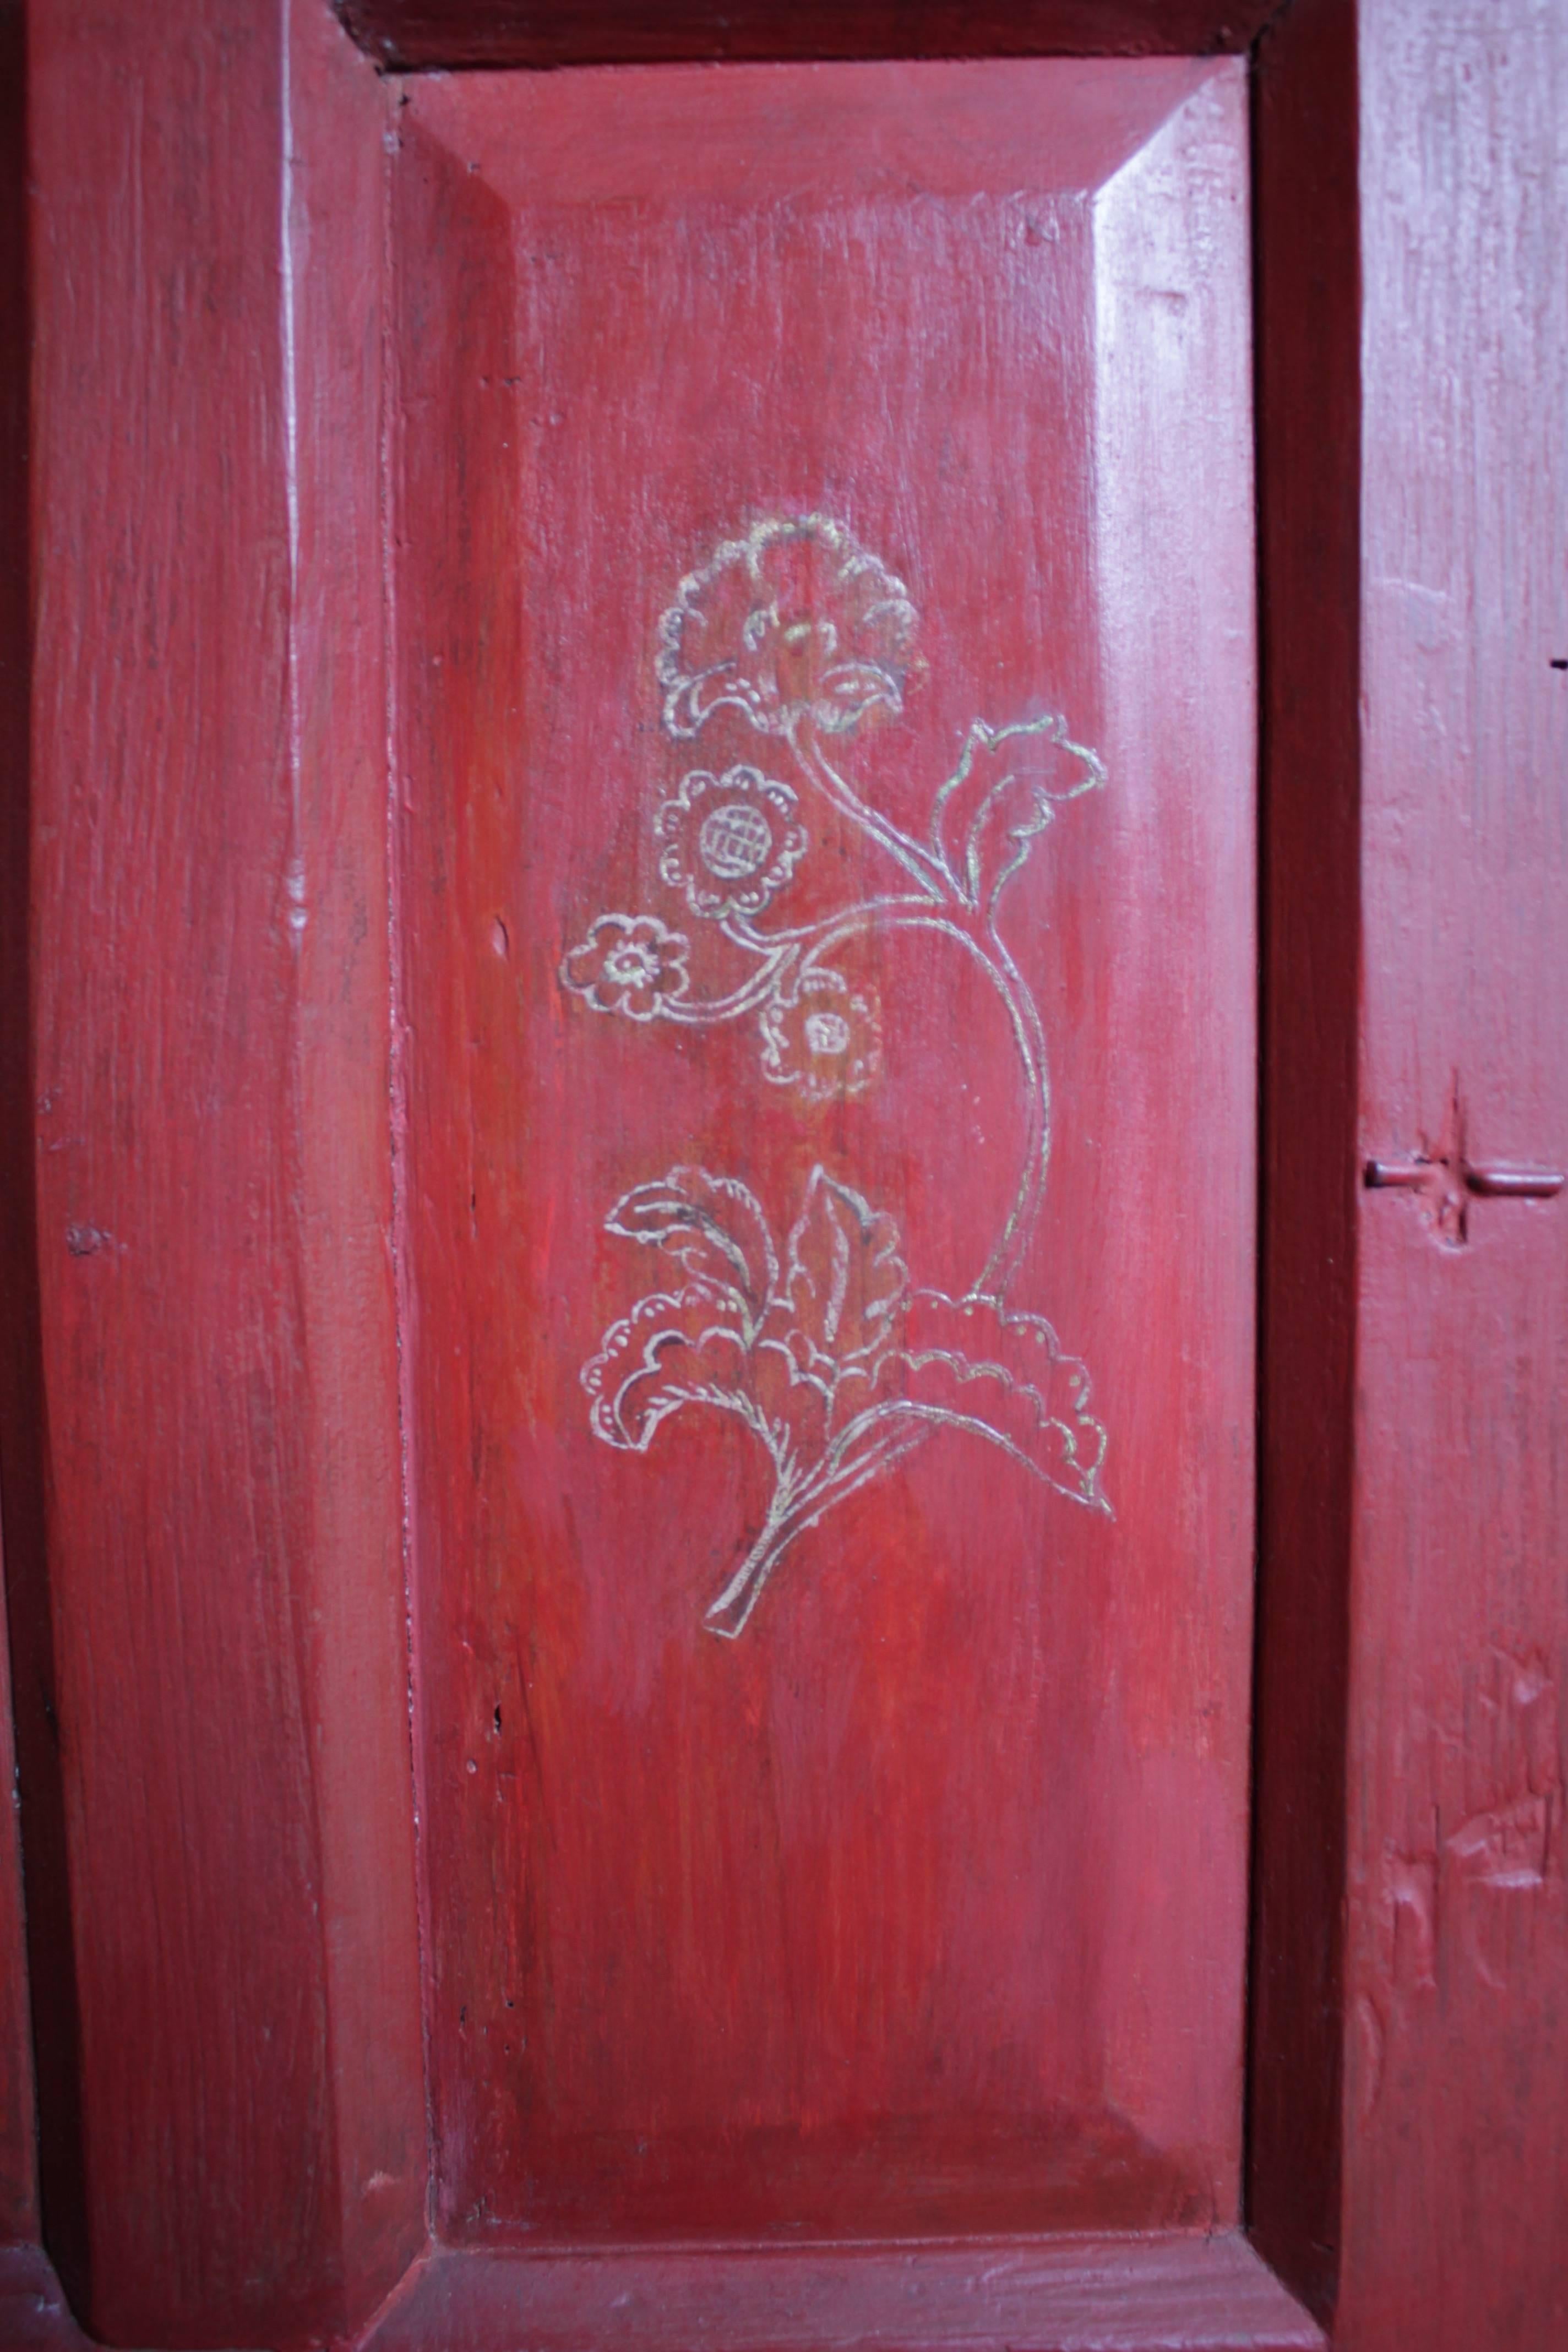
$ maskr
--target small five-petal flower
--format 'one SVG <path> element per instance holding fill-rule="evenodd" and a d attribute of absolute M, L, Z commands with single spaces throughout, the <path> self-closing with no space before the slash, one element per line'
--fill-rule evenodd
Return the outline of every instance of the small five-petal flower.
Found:
<path fill-rule="evenodd" d="M 813 1104 L 861 1094 L 868 1088 L 880 1067 L 882 1034 L 876 991 L 854 992 L 842 975 L 825 967 L 807 967 L 791 992 L 772 997 L 761 1015 L 763 1076 L 774 1084 L 799 1088 L 802 1098 Z"/>
<path fill-rule="evenodd" d="M 560 972 L 563 984 L 599 1012 L 618 1013 L 641 1023 L 656 1019 L 669 1003 L 685 995 L 689 983 L 689 943 L 684 934 L 671 931 L 655 916 L 603 914 L 593 923 L 587 939 L 565 956 Z"/>

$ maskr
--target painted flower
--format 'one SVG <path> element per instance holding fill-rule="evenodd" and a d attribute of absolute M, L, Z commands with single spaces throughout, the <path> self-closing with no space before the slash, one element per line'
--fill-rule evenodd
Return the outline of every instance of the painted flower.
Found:
<path fill-rule="evenodd" d="M 559 971 L 565 988 L 585 998 L 594 1009 L 644 1022 L 657 1018 L 669 1002 L 684 995 L 689 984 L 689 943 L 683 934 L 671 931 L 655 917 L 607 914 L 595 920 L 586 940 L 566 954 Z"/>
<path fill-rule="evenodd" d="M 707 771 L 693 771 L 683 779 L 676 797 L 661 805 L 655 822 L 655 835 L 663 845 L 658 871 L 669 886 L 684 890 L 691 912 L 714 920 L 760 912 L 788 879 L 808 846 L 805 828 L 793 822 L 797 798 L 788 785 L 766 778 L 754 766 L 736 765 L 719 777 Z"/>
<path fill-rule="evenodd" d="M 744 538 L 721 542 L 706 564 L 681 581 L 676 603 L 660 617 L 656 672 L 664 694 L 663 724 L 676 737 L 694 737 L 715 709 L 733 705 L 763 733 L 784 735 L 805 719 L 829 734 L 850 734 L 874 707 L 900 711 L 917 616 L 905 585 L 835 520 L 816 515 L 760 521 Z"/>
<path fill-rule="evenodd" d="M 802 972 L 795 991 L 771 1000 L 762 1013 L 763 1076 L 778 1085 L 798 1087 L 806 1100 L 816 1103 L 866 1092 L 880 1067 L 882 1037 L 876 992 L 854 992 L 840 973 L 815 966 Z"/>

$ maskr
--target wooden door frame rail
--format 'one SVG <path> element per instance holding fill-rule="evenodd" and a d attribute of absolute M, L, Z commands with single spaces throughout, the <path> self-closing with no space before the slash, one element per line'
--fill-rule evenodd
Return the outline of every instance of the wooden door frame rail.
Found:
<path fill-rule="evenodd" d="M 247 2343 L 363 2340 L 385 2296 L 381 2343 L 510 2341 L 493 2257 L 428 2252 L 396 1465 L 373 1439 L 345 1507 L 341 1466 L 372 1417 L 397 1419 L 384 1039 L 391 951 L 375 927 L 389 873 L 375 769 L 386 742 L 377 454 L 363 433 L 378 367 L 374 168 L 401 71 L 671 60 L 1234 51 L 1252 58 L 1262 691 L 1260 1489 L 1247 2231 L 1271 2271 L 1325 2321 L 1353 2301 L 1367 2352 L 1404 2341 L 1373 2294 L 1342 2275 L 1345 2103 L 1363 995 L 1363 222 L 1357 188 L 1384 133 L 1357 99 L 1368 44 L 1398 39 L 1400 0 L 910 0 L 910 5 L 338 0 L 356 55 L 318 0 L 32 5 L 32 249 L 3 243 L 7 318 L 35 306 L 33 377 L 6 357 L 0 497 L 22 534 L 31 467 L 34 603 L 0 604 L 5 845 L 0 863 L 0 1196 L 5 1217 L 1 1464 L 40 2127 L 42 2235 L 79 2310 L 109 2340 L 201 2345 L 237 2310 Z M 889 2253 L 868 2305 L 862 2258 L 800 2253 L 826 2283 L 795 2334 L 779 2333 L 776 2278 L 742 2257 L 689 2320 L 750 2342 L 817 2342 L 890 2321 L 911 2257 Z M 1152 2289 L 1142 2344 L 1305 2344 L 1313 2330 L 1256 2300 L 1268 2273 L 1236 2241 Z M 109 1847 L 174 1818 L 177 1791 L 193 1791 L 174 1885 L 192 1890 L 156 1987 L 135 1976 Z M 178 1329 L 125 1289 L 181 1215 L 180 1179 L 247 1234 L 226 1268 L 175 1251 Z M 226 763 L 234 807 L 216 814 L 184 770 L 168 791 L 200 854 L 190 858 L 126 784 L 139 760 L 168 777 L 170 726 Z M 306 849 L 328 872 L 300 964 L 226 946 L 272 921 L 257 874 L 289 875 Z M 271 1614 L 227 1558 L 243 1533 L 210 1490 L 225 1458 L 275 1514 L 244 1539 L 288 1563 Z M 0 2227 L 20 2244 L 41 2238 L 29 2133 L 0 2122 Z M 34 2250 L 10 2257 L 15 2293 L 41 2341 L 78 2341 Z M 1073 2287 L 1126 2315 L 1138 2252 L 1081 2248 Z M 594 2326 L 605 2280 L 553 2271 L 546 2342 Z M 178 1553 L 176 1606 L 133 1588 L 137 1539 L 113 1537 L 116 1514 Z M 18 1981 L 19 1891 L 0 1849 L 0 1973 Z M 128 1449 L 142 1428 L 150 1461 L 82 1490 L 105 1431 Z M 157 1086 L 200 1097 L 191 1141 L 160 1127 Z M 235 1940 L 204 1950 L 239 1869 L 247 1875 Z M 24 2116 L 29 2053 L 13 2027 L 0 2065 Z M 182 1518 L 163 1448 L 163 1417 L 181 1421 Z M 142 2021 L 153 1995 L 173 2004 L 186 2047 Z M 105 2007 L 121 2002 L 122 2036 L 150 2044 L 106 2056 Z M 651 2304 L 616 2341 L 669 2342 Z M 199 286 L 178 281 L 199 220 L 205 258 Z M 263 1309 L 280 1285 L 299 1308 L 281 1332 Z M 289 1662 L 276 1689 L 254 1655 L 264 1640 Z M 16 121 L 6 116 L 8 185 L 23 186 Z M 308 226 L 320 284 L 291 275 Z M 235 2047 L 236 2003 L 269 2038 Z M 15 61 L 19 9 L 0 0 L 0 31 Z"/>

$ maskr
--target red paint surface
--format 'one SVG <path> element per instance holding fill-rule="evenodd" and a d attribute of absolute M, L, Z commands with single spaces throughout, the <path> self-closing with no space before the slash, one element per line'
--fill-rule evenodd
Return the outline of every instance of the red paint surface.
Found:
<path fill-rule="evenodd" d="M 26 1590 L 53 1640 L 52 1684 L 21 1707 L 29 1860 L 69 1886 L 48 1971 L 76 2000 L 78 2033 L 51 2037 L 45 2126 L 59 2195 L 45 2221 L 79 2306 L 112 2341 L 284 2343 L 347 2325 L 393 2283 L 423 2237 L 424 2167 L 390 1262 L 378 401 L 382 88 L 322 11 L 261 6 L 104 12 L 57 0 L 32 12 L 37 355 L 33 486 L 37 551 L 33 868 L 37 1225 L 47 1406 L 47 1581 Z"/>
<path fill-rule="evenodd" d="M 1181 65 L 884 68 L 463 79 L 411 89 L 397 174 L 397 567 L 419 1694 L 432 1925 L 430 2018 L 442 2225 L 455 2234 L 932 2231 L 1225 2221 L 1236 2206 L 1251 1539 L 1252 680 L 1244 148 L 1237 70 Z M 1016 1189 L 1026 1136 L 1016 1051 L 992 990 L 951 940 L 876 935 L 853 969 L 882 999 L 884 1075 L 872 1093 L 801 1111 L 759 1079 L 754 1024 L 700 1031 L 603 1017 L 559 985 L 556 968 L 602 910 L 647 908 L 693 935 L 692 993 L 721 984 L 710 938 L 658 874 L 651 820 L 685 772 L 783 752 L 726 710 L 690 745 L 660 735 L 653 631 L 682 573 L 761 515 L 834 514 L 910 584 L 924 667 L 904 713 L 844 750 L 872 801 L 918 827 L 971 722 L 1058 709 L 1110 768 L 1108 788 L 1060 811 L 1002 920 L 1046 1012 L 1058 1113 L 1047 1204 L 1011 1295 L 1090 1362 L 1114 1521 L 1072 1505 L 970 1437 L 947 1431 L 798 1541 L 739 1641 L 717 1642 L 700 1622 L 765 1507 L 760 1448 L 715 1414 L 682 1413 L 641 1457 L 596 1444 L 577 1373 L 606 1324 L 668 1274 L 601 1229 L 626 1189 L 689 1162 L 746 1179 L 783 1235 L 817 1164 L 896 1216 L 913 1279 L 958 1292 L 978 1276 Z M 807 912 L 884 884 L 888 868 L 795 778 L 814 845 L 788 904 Z"/>

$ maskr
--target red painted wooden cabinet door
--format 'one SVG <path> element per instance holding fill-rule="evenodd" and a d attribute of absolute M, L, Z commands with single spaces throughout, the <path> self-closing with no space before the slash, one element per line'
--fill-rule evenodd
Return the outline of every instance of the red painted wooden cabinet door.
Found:
<path fill-rule="evenodd" d="M 393 177 L 395 610 L 407 1391 L 437 2232 L 461 2244 L 905 2237 L 1232 2224 L 1238 2199 L 1252 1536 L 1255 706 L 1244 69 L 1238 61 L 1059 61 L 477 75 L 410 83 Z"/>

